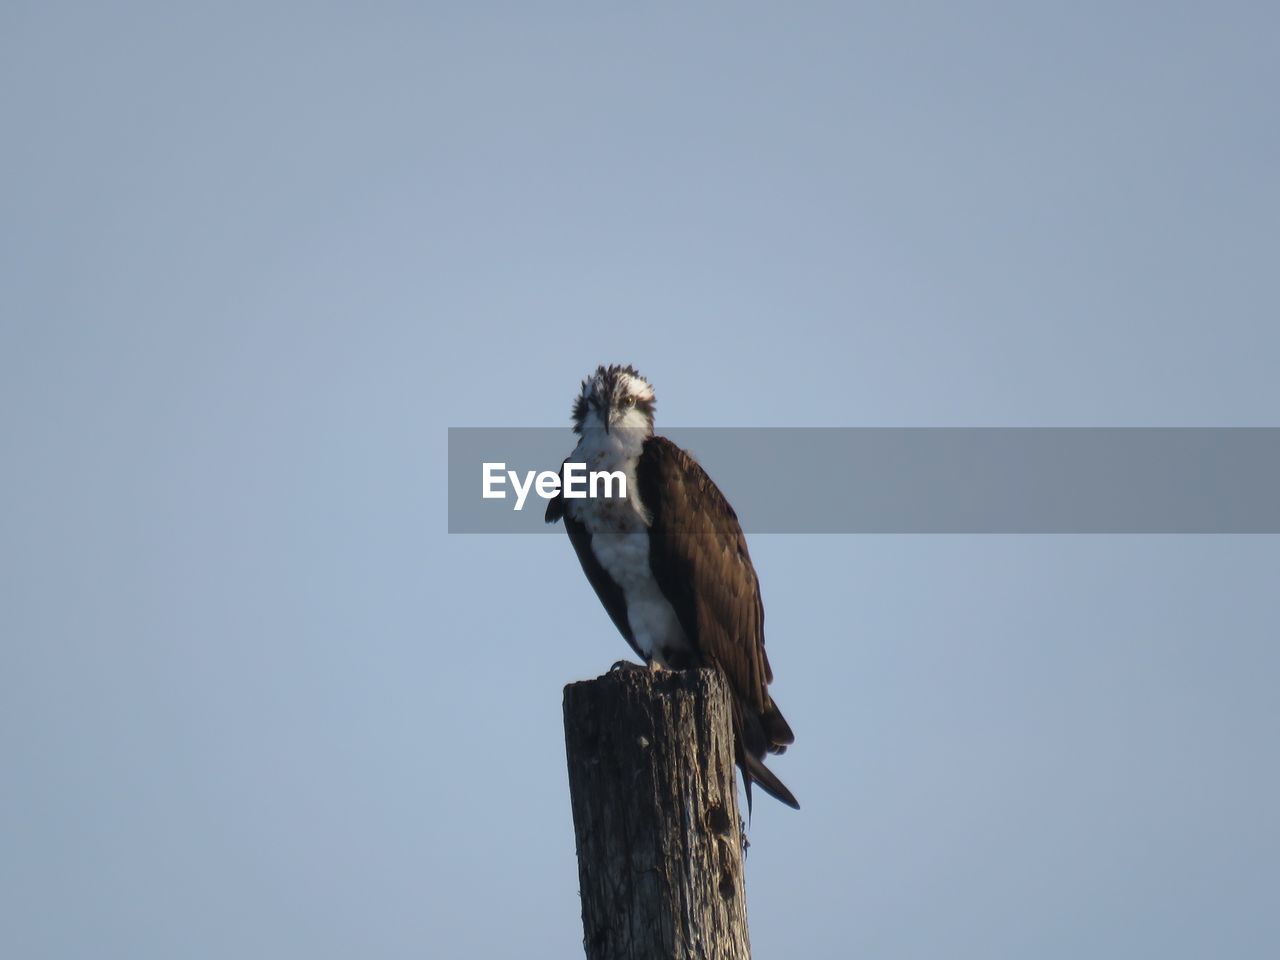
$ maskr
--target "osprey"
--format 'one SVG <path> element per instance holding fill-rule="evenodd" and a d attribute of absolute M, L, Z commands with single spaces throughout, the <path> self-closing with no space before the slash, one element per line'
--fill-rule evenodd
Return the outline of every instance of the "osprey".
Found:
<path fill-rule="evenodd" d="M 773 677 L 764 646 L 763 611 L 758 581 L 737 516 L 715 483 L 688 453 L 653 431 L 654 389 L 633 367 L 601 366 L 583 382 L 573 409 L 573 430 L 581 439 L 566 462 L 585 463 L 588 471 L 621 471 L 626 477 L 626 497 L 565 498 L 560 491 L 547 505 L 546 522 L 562 520 L 586 575 L 617 629 L 651 669 L 719 668 L 732 690 L 736 760 L 742 771 L 749 811 L 753 783 L 792 808 L 800 807 L 791 792 L 762 762 L 767 753 L 782 753 L 795 737 L 767 691 Z"/>

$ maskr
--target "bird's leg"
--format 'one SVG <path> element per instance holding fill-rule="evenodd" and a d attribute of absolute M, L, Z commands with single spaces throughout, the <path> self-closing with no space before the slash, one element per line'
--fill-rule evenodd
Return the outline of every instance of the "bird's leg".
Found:
<path fill-rule="evenodd" d="M 619 672 L 642 671 L 649 669 L 644 665 L 625 660 L 619 660 L 611 666 L 609 672 Z"/>

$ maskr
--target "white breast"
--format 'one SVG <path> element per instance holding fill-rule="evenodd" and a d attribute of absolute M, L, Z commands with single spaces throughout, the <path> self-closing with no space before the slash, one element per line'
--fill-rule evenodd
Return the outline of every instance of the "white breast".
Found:
<path fill-rule="evenodd" d="M 588 463 L 588 469 L 623 470 L 627 479 L 627 498 L 585 498 L 565 501 L 567 509 L 592 535 L 591 548 L 598 562 L 623 591 L 629 627 L 642 654 L 667 666 L 664 649 L 681 650 L 688 648 L 688 642 L 673 609 L 661 591 L 650 567 L 649 552 L 649 518 L 639 497 L 634 473 L 639 456 L 619 446 L 609 449 L 597 441 L 590 444 L 585 436 L 569 459 Z"/>

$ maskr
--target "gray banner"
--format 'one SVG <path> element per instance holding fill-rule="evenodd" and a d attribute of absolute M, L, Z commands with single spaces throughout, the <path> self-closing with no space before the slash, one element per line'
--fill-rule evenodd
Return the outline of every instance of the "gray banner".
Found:
<path fill-rule="evenodd" d="M 663 434 L 693 454 L 728 498 L 747 533 L 1280 533 L 1280 428 L 688 428 L 664 430 Z M 454 533 L 560 532 L 542 522 L 546 503 L 532 485 L 520 511 L 510 479 L 490 488 L 506 492 L 504 499 L 483 499 L 484 463 L 502 463 L 525 483 L 530 471 L 557 470 L 577 441 L 567 428 L 450 428 L 449 433 L 449 532 Z"/>

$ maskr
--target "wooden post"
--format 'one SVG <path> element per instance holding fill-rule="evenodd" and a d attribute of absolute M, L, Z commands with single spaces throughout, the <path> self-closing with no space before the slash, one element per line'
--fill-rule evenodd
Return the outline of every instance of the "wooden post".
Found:
<path fill-rule="evenodd" d="M 724 677 L 712 669 L 680 671 L 620 670 L 564 688 L 564 710 L 569 778 L 579 869 L 585 949 L 588 960 L 748 960 L 750 955 L 729 693 Z"/>

